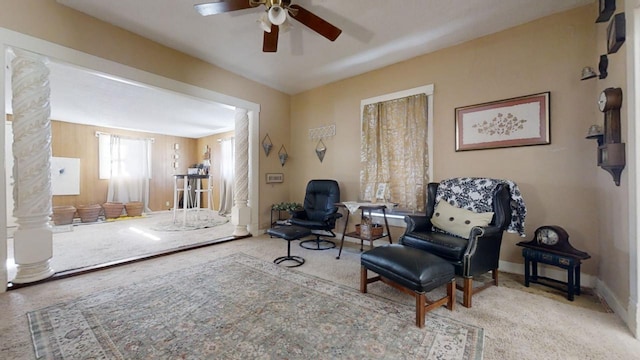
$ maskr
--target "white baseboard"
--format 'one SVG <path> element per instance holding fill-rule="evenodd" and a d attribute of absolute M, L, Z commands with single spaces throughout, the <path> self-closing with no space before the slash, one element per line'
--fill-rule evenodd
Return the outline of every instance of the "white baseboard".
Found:
<path fill-rule="evenodd" d="M 628 318 L 629 319 L 627 311 L 625 307 L 618 300 L 612 291 L 608 288 L 606 284 L 599 279 L 598 278 L 595 289 L 596 293 L 600 295 L 606 302 L 609 307 L 626 323 L 629 324 Z"/>
<path fill-rule="evenodd" d="M 629 300 L 628 309 L 627 321 L 626 322 L 629 328 L 636 338 L 640 340 L 640 303 L 630 298 Z"/>

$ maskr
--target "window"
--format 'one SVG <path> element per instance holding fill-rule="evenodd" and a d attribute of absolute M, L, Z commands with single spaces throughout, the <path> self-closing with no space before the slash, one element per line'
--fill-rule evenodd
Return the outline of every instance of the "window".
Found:
<path fill-rule="evenodd" d="M 366 200 L 376 197 L 375 193 L 381 183 L 386 184 L 385 199 L 398 204 L 396 210 L 400 212 L 423 212 L 426 198 L 426 186 L 432 177 L 432 149 L 433 85 L 421 87 L 368 99 L 361 101 L 361 152 L 360 197 Z"/>
<path fill-rule="evenodd" d="M 151 147 L 152 139 L 138 139 L 128 138 L 102 133 L 97 133 L 99 141 L 99 179 L 111 179 L 112 177 L 131 178 L 151 178 Z"/>

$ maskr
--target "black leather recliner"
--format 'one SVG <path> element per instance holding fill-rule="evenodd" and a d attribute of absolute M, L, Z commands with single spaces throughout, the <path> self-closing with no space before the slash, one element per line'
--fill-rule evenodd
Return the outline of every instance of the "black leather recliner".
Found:
<path fill-rule="evenodd" d="M 473 227 L 468 239 L 463 238 L 433 229 L 431 221 L 437 201 L 435 201 L 439 183 L 428 183 L 427 190 L 426 216 L 417 216 L 413 215 L 405 216 L 406 230 L 400 239 L 398 243 L 411 247 L 420 249 L 436 255 L 452 263 L 455 267 L 455 273 L 463 278 L 463 286 L 457 288 L 463 290 L 463 306 L 472 307 L 472 293 L 480 291 L 492 285 L 498 285 L 498 265 L 503 232 L 511 222 L 511 196 L 509 186 L 505 184 L 499 184 L 495 187 L 492 197 L 492 204 L 494 215 L 490 225 L 483 227 Z M 473 289 L 473 277 L 492 271 L 493 280 L 477 288 Z"/>
<path fill-rule="evenodd" d="M 321 236 L 336 237 L 332 230 L 335 228 L 336 220 L 343 216 L 338 211 L 336 204 L 340 202 L 340 191 L 338 183 L 334 180 L 326 180 L 311 180 L 307 185 L 303 206 L 303 210 L 293 211 L 290 221 L 292 225 L 300 226 L 314 231 L 315 239 L 301 241 L 300 246 L 313 250 L 323 250 L 335 248 L 336 244 L 330 240 L 322 239 L 316 231 L 323 231 L 326 233 Z M 312 242 L 316 246 L 308 246 Z"/>

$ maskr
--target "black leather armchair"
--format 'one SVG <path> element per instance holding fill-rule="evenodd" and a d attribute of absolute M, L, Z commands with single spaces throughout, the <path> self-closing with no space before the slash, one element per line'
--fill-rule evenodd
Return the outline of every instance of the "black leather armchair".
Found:
<path fill-rule="evenodd" d="M 463 291 L 463 306 L 472 307 L 472 293 L 480 291 L 492 285 L 498 285 L 498 265 L 503 232 L 511 222 L 511 198 L 509 186 L 505 184 L 499 184 L 493 189 L 492 204 L 494 215 L 490 225 L 483 227 L 476 226 L 472 228 L 468 239 L 463 238 L 439 231 L 434 230 L 431 220 L 436 204 L 436 196 L 439 183 L 429 183 L 427 189 L 426 216 L 405 216 L 407 227 L 399 242 L 403 245 L 424 250 L 445 259 L 455 266 L 455 273 L 463 278 L 463 286 L 456 287 Z M 477 288 L 473 289 L 473 277 L 492 271 L 493 280 Z"/>
<path fill-rule="evenodd" d="M 336 244 L 333 241 L 321 238 L 317 231 L 321 231 L 326 232 L 321 236 L 336 237 L 332 230 L 335 228 L 336 220 L 343 216 L 338 211 L 336 204 L 340 202 L 340 191 L 338 183 L 334 180 L 311 180 L 307 185 L 305 197 L 303 205 L 303 210 L 293 211 L 290 221 L 292 225 L 295 225 L 310 229 L 316 237 L 315 239 L 301 241 L 300 246 L 313 250 L 323 250 L 335 248 Z M 312 242 L 316 246 L 308 246 Z"/>

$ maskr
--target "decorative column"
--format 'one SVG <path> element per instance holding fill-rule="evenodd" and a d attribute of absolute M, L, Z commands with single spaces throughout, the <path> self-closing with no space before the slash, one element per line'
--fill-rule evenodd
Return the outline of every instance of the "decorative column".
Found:
<path fill-rule="evenodd" d="M 13 116 L 12 127 L 14 136 L 13 147 L 14 164 L 13 171 L 15 182 L 13 191 L 14 203 L 14 215 L 19 226 L 14 235 L 14 255 L 17 268 L 17 274 L 12 283 L 27 283 L 44 279 L 55 274 L 50 262 L 52 257 L 52 233 L 49 223 L 52 206 L 52 198 L 50 168 L 51 155 L 51 139 L 49 70 L 46 65 L 47 59 L 39 55 L 21 50 L 13 49 L 15 56 L 12 62 L 12 98 Z"/>
<path fill-rule="evenodd" d="M 248 195 L 248 183 L 249 179 L 248 174 L 249 157 L 248 150 L 249 123 L 248 112 L 246 109 L 236 108 L 235 117 L 235 162 L 234 185 L 234 205 L 232 209 L 232 223 L 235 227 L 233 234 L 235 236 L 241 236 L 250 235 L 247 227 L 251 220 L 251 209 L 247 207 Z"/>

